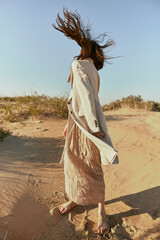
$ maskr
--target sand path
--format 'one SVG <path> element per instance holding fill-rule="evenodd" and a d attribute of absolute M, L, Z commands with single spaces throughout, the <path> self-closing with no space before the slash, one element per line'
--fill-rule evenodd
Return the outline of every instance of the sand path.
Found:
<path fill-rule="evenodd" d="M 67 120 L 53 120 L 33 121 L 29 120 L 21 123 L 3 123 L 2 121 L 0 125 L 10 130 L 13 133 L 0 144 L 0 239 L 7 240 L 44 240 L 87 239 L 109 239 L 105 237 L 96 236 L 97 218 L 97 205 L 85 206 L 79 206 L 66 216 L 62 216 L 58 213 L 57 206 L 61 203 L 66 201 L 64 186 L 64 180 L 63 169 L 58 163 L 61 156 L 64 144 L 64 140 L 62 132 Z M 106 197 L 105 208 L 110 217 L 110 224 L 112 228 L 112 234 L 109 234 L 110 239 L 160 239 L 160 180 L 159 176 L 160 164 L 160 113 L 152 112 L 141 110 L 121 109 L 117 111 L 105 112 L 108 129 L 116 149 L 119 151 L 120 164 L 105 167 Z"/>

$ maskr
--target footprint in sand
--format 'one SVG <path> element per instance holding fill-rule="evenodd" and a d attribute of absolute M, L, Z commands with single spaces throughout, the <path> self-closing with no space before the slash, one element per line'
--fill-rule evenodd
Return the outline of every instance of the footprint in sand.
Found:
<path fill-rule="evenodd" d="M 29 174 L 28 177 L 27 182 L 28 184 L 33 186 L 34 184 L 36 187 L 39 181 L 37 178 L 37 176 L 32 174 Z"/>
<path fill-rule="evenodd" d="M 113 227 L 111 229 L 111 236 L 115 238 L 112 239 L 131 239 L 129 238 L 134 236 L 135 238 L 135 236 L 138 232 L 139 231 L 137 227 L 133 226 L 128 226 L 126 222 L 123 220 L 122 226 L 121 224 L 117 224 Z"/>

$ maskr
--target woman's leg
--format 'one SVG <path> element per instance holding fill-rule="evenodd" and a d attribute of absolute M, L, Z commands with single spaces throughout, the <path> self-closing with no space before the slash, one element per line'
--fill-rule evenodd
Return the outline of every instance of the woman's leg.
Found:
<path fill-rule="evenodd" d="M 97 232 L 101 234 L 103 234 L 107 232 L 109 232 L 109 224 L 108 219 L 106 215 L 104 205 L 104 201 L 100 203 L 98 203 L 98 227 Z M 65 214 L 70 210 L 75 207 L 79 205 L 77 204 L 71 200 L 68 201 L 68 202 L 61 205 L 60 204 L 59 211 L 62 213 L 60 214 Z"/>
<path fill-rule="evenodd" d="M 97 232 L 102 234 L 106 232 L 109 232 L 109 224 L 108 219 L 105 212 L 104 201 L 100 203 L 98 203 L 98 227 Z"/>

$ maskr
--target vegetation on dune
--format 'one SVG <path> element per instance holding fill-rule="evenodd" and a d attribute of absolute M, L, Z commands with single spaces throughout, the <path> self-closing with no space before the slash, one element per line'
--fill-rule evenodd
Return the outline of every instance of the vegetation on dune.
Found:
<path fill-rule="evenodd" d="M 26 96 L 12 97 L 1 97 L 0 100 L 0 114 L 3 119 L 13 122 L 21 121 L 29 118 L 30 117 L 38 119 L 45 117 L 63 118 L 67 118 L 68 117 L 67 98 L 65 97 L 51 97 L 44 95 L 38 95 L 36 92 L 35 94 Z"/>
<path fill-rule="evenodd" d="M 11 97 L 0 97 L 0 118 L 12 122 L 19 122 L 28 119 L 28 118 L 41 119 L 45 117 L 62 118 L 68 118 L 67 97 L 51 97 L 44 95 L 39 95 L 35 92 L 34 94 L 25 96 Z M 145 109 L 149 111 L 160 111 L 160 103 L 152 101 L 144 101 L 140 95 L 136 96 L 131 95 L 120 100 L 117 100 L 106 105 L 102 106 L 103 111 L 119 109 L 120 108 L 128 107 L 132 108 Z"/>
<path fill-rule="evenodd" d="M 151 101 L 144 101 L 141 96 L 141 95 L 136 96 L 130 95 L 130 96 L 123 98 L 120 101 L 119 99 L 115 101 L 111 102 L 107 105 L 105 105 L 101 108 L 103 108 L 103 111 L 112 110 L 113 110 L 126 107 L 140 109 L 144 109 L 150 111 L 156 111 L 160 112 L 160 104 L 159 102 Z"/>

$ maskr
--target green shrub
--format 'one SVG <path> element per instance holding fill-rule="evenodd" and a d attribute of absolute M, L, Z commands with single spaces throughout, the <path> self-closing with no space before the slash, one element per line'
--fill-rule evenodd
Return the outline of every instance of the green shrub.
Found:
<path fill-rule="evenodd" d="M 0 129 L 0 141 L 3 141 L 5 137 L 6 137 L 11 134 L 9 132 L 4 130 L 1 128 Z"/>

